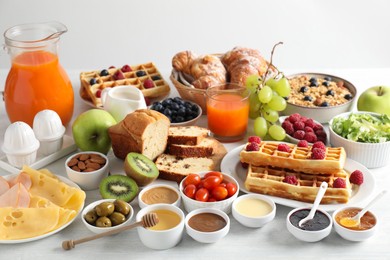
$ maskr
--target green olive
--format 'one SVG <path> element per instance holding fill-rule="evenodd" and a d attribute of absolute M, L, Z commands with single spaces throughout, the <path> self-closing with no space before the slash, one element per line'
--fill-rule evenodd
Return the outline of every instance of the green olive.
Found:
<path fill-rule="evenodd" d="M 99 217 L 96 221 L 96 226 L 99 227 L 111 227 L 112 225 L 111 220 L 107 217 Z"/>
<path fill-rule="evenodd" d="M 125 216 L 127 216 L 130 212 L 130 207 L 128 203 L 122 200 L 115 200 L 114 203 L 115 207 L 115 211 L 121 213 Z"/>
<path fill-rule="evenodd" d="M 95 225 L 96 220 L 98 219 L 98 215 L 97 215 L 95 210 L 94 209 L 90 211 L 86 214 L 85 214 L 84 218 L 88 224 Z"/>
<path fill-rule="evenodd" d="M 114 211 L 115 207 L 113 203 L 111 202 L 102 202 L 102 203 L 98 205 L 95 207 L 96 213 L 98 216 L 103 217 L 111 215 Z"/>
<path fill-rule="evenodd" d="M 110 221 L 111 219 L 112 226 L 114 226 L 124 223 L 126 221 L 126 217 L 121 213 L 119 212 L 116 212 L 112 213 L 109 217 Z"/>

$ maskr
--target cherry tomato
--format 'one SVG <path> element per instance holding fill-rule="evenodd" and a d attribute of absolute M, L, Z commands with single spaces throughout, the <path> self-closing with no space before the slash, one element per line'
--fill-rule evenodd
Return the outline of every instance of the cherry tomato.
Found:
<path fill-rule="evenodd" d="M 217 201 L 214 197 L 210 197 L 207 202 L 216 202 Z"/>
<path fill-rule="evenodd" d="M 218 185 L 225 188 L 226 188 L 226 183 L 224 182 L 222 182 Z"/>
<path fill-rule="evenodd" d="M 218 201 L 220 200 L 224 200 L 228 195 L 228 190 L 226 188 L 219 186 L 215 186 L 217 187 L 214 187 L 211 193 L 213 198 L 214 198 Z"/>
<path fill-rule="evenodd" d="M 197 189 L 195 185 L 194 184 L 190 184 L 186 186 L 183 191 L 186 196 L 192 199 L 196 196 L 195 195 Z"/>
<path fill-rule="evenodd" d="M 213 171 L 211 172 L 207 172 L 209 173 L 205 174 L 204 178 L 206 178 L 210 176 L 216 176 L 220 178 L 222 182 L 223 180 L 223 174 L 220 172 Z"/>
<path fill-rule="evenodd" d="M 194 184 L 196 186 L 201 182 L 201 178 L 200 175 L 196 174 L 189 174 L 185 179 L 183 183 L 183 187 L 185 187 L 190 184 Z"/>
<path fill-rule="evenodd" d="M 208 190 L 204 188 L 201 188 L 197 190 L 195 196 L 195 198 L 198 202 L 199 201 L 207 202 L 209 197 L 209 192 Z"/>
<path fill-rule="evenodd" d="M 220 180 L 222 179 L 216 176 L 210 176 L 206 178 L 205 178 L 203 183 L 203 187 L 209 190 L 213 190 L 212 189 L 220 184 L 222 180 Z"/>
<path fill-rule="evenodd" d="M 233 183 L 227 183 L 226 186 L 226 188 L 228 192 L 228 197 L 230 197 L 234 195 L 237 191 L 237 186 Z"/>

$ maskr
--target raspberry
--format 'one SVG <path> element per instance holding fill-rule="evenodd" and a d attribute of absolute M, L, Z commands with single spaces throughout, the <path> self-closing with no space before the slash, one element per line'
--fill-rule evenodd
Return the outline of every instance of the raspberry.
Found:
<path fill-rule="evenodd" d="M 313 128 L 309 127 L 310 126 L 306 126 L 305 125 L 304 130 L 306 133 L 310 132 L 314 133 L 314 132 Z"/>
<path fill-rule="evenodd" d="M 325 144 L 327 140 L 326 141 L 326 137 L 318 136 L 317 139 L 317 141 L 322 142 L 324 144 Z"/>
<path fill-rule="evenodd" d="M 296 131 L 293 135 L 293 137 L 297 139 L 302 140 L 304 139 L 305 133 L 303 130 L 300 130 Z"/>
<path fill-rule="evenodd" d="M 317 136 L 312 132 L 307 132 L 306 134 L 305 132 L 304 140 L 305 140 L 310 143 L 313 143 L 317 141 Z"/>
<path fill-rule="evenodd" d="M 303 130 L 305 126 L 304 122 L 300 121 L 298 121 L 294 123 L 294 127 L 295 131 L 302 130 Z"/>
<path fill-rule="evenodd" d="M 346 184 L 345 180 L 341 178 L 338 178 L 334 180 L 333 184 L 333 188 L 346 188 Z"/>
<path fill-rule="evenodd" d="M 248 142 L 252 143 L 253 142 L 260 144 L 261 142 L 261 138 L 258 136 L 251 136 L 248 138 Z"/>
<path fill-rule="evenodd" d="M 151 105 L 151 101 L 148 97 L 144 97 L 146 105 L 148 106 Z"/>
<path fill-rule="evenodd" d="M 325 137 L 325 139 L 327 135 L 325 131 L 323 130 L 319 130 L 315 131 L 315 132 L 318 138 L 319 137 Z"/>
<path fill-rule="evenodd" d="M 282 123 L 282 128 L 285 130 L 288 135 L 293 135 L 294 131 L 294 129 L 293 125 L 290 121 L 286 120 Z"/>
<path fill-rule="evenodd" d="M 116 67 L 112 65 L 107 69 L 114 69 Z"/>
<path fill-rule="evenodd" d="M 121 69 L 122 72 L 131 72 L 132 70 L 130 66 L 126 64 L 127 65 L 124 65 Z"/>
<path fill-rule="evenodd" d="M 305 140 L 300 140 L 297 144 L 298 147 L 308 147 L 308 142 Z"/>
<path fill-rule="evenodd" d="M 317 130 L 323 130 L 323 126 L 319 124 L 316 124 L 313 128 L 313 129 L 316 133 Z"/>
<path fill-rule="evenodd" d="M 98 90 L 97 90 L 95 94 L 97 98 L 101 98 L 101 94 L 102 90 L 100 89 Z"/>
<path fill-rule="evenodd" d="M 325 155 L 325 150 L 319 148 L 315 148 L 313 149 L 312 147 L 311 153 L 312 151 L 311 158 L 312 159 L 324 159 L 326 154 Z"/>
<path fill-rule="evenodd" d="M 315 128 L 314 127 L 316 124 L 313 119 L 310 118 L 305 121 L 305 126 L 307 126 L 311 128 Z"/>
<path fill-rule="evenodd" d="M 123 75 L 122 71 L 118 70 L 118 72 L 117 70 L 113 76 L 114 80 L 120 80 L 125 78 L 124 73 Z"/>
<path fill-rule="evenodd" d="M 278 145 L 277 150 L 280 151 L 286 152 L 290 152 L 290 147 L 286 144 L 282 143 Z"/>
<path fill-rule="evenodd" d="M 296 176 L 292 175 L 290 176 L 286 176 L 283 180 L 283 182 L 294 185 L 297 185 L 298 183 Z"/>
<path fill-rule="evenodd" d="M 144 88 L 149 89 L 149 88 L 153 88 L 154 86 L 154 84 L 152 80 L 150 79 L 146 79 L 143 84 Z"/>
<path fill-rule="evenodd" d="M 326 147 L 324 143 L 322 142 L 315 142 L 312 147 L 312 149 L 316 148 L 321 149 L 325 151 L 326 149 Z"/>
<path fill-rule="evenodd" d="M 249 143 L 246 147 L 246 151 L 259 151 L 259 147 L 258 143 L 253 142 Z"/>
<path fill-rule="evenodd" d="M 354 170 L 356 171 L 352 172 L 349 179 L 351 183 L 358 185 L 361 185 L 362 184 L 364 180 L 363 173 L 359 170 Z"/>
<path fill-rule="evenodd" d="M 292 123 L 294 123 L 300 120 L 301 117 L 300 114 L 296 113 L 293 114 L 288 117 L 288 120 Z"/>
<path fill-rule="evenodd" d="M 304 124 L 306 122 L 307 118 L 308 117 L 302 116 L 301 117 L 300 122 L 301 120 Z"/>
<path fill-rule="evenodd" d="M 242 162 L 241 161 L 241 166 L 245 169 L 247 169 L 249 165 L 248 163 Z"/>

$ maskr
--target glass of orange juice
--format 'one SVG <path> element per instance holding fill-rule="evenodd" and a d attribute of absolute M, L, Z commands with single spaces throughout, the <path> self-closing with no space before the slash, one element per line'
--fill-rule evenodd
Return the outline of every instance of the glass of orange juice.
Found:
<path fill-rule="evenodd" d="M 222 85 L 212 86 L 206 90 L 207 102 L 207 110 L 208 126 L 214 138 L 222 142 L 232 142 L 240 140 L 245 136 L 247 130 L 249 110 L 249 98 L 250 92 L 245 87 L 231 83 L 227 83 Z"/>

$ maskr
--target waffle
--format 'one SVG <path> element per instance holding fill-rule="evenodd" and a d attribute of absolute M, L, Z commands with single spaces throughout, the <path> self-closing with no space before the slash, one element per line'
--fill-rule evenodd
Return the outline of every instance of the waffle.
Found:
<path fill-rule="evenodd" d="M 304 202 L 313 203 L 317 194 L 319 187 L 323 181 L 328 182 L 328 187 L 324 196 L 320 204 L 347 203 L 352 193 L 352 188 L 349 179 L 349 174 L 343 170 L 330 174 L 319 174 L 315 175 L 311 174 L 307 174 L 290 170 L 278 168 L 272 168 L 267 166 L 263 167 L 257 167 L 249 164 L 247 176 L 245 182 L 245 186 L 248 191 L 258 193 L 280 197 Z M 333 188 L 333 181 L 338 178 L 343 178 L 346 182 L 346 188 Z M 296 185 L 283 182 L 285 176 L 290 176 L 295 175 L 299 183 Z"/>
<path fill-rule="evenodd" d="M 325 174 L 340 171 L 344 167 L 346 156 L 345 151 L 343 147 L 326 147 L 326 155 L 325 159 L 311 159 L 311 146 L 306 148 L 302 147 L 297 147 L 297 145 L 291 144 L 286 144 L 290 146 L 290 151 L 289 153 L 276 150 L 279 143 L 281 142 L 270 142 L 264 141 L 260 143 L 260 151 L 245 151 L 245 147 L 240 153 L 240 161 L 244 163 L 251 164 L 257 166 L 268 166 L 292 169 L 307 173 L 316 174 L 320 173 Z"/>
<path fill-rule="evenodd" d="M 100 93 L 104 88 L 125 85 L 130 85 L 136 87 L 141 90 L 145 97 L 151 98 L 155 98 L 167 95 L 170 91 L 170 87 L 161 75 L 161 74 L 153 63 L 147 63 L 143 64 L 131 66 L 132 71 L 128 72 L 123 72 L 124 79 L 115 79 L 114 76 L 121 68 L 114 68 L 108 69 L 108 76 L 100 76 L 101 71 L 98 70 L 80 73 L 80 79 L 81 83 L 80 92 L 80 96 L 85 100 L 90 101 L 97 107 L 102 107 L 102 102 L 100 97 Z M 143 84 L 146 79 L 152 79 L 155 87 L 145 88 Z M 137 76 L 137 72 L 144 71 L 146 75 Z M 90 82 L 94 77 L 96 84 L 91 85 Z"/>

